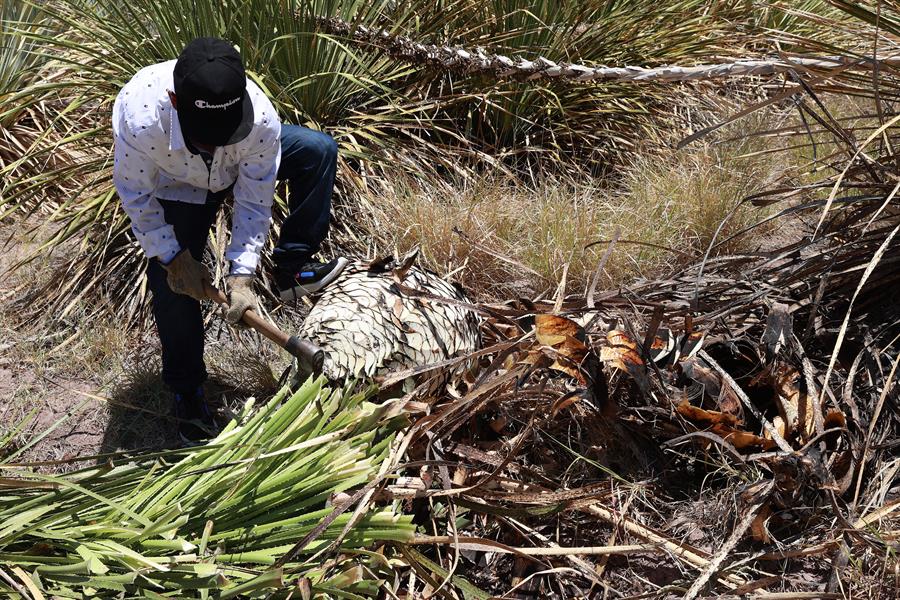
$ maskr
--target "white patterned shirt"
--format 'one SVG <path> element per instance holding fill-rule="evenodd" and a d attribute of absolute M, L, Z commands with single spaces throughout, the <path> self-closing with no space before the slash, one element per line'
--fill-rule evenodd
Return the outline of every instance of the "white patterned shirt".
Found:
<path fill-rule="evenodd" d="M 114 103 L 112 121 L 115 144 L 114 183 L 125 211 L 131 219 L 132 230 L 147 256 L 168 262 L 181 250 L 171 225 L 166 223 L 159 199 L 203 205 L 209 191 L 218 192 L 233 185 L 234 204 L 231 240 L 224 257 L 231 262 L 231 274 L 253 274 L 257 268 L 260 252 L 269 229 L 276 177 L 281 158 L 280 135 L 281 125 L 275 110 L 260 88 L 248 79 L 247 90 L 254 109 L 254 125 L 249 135 L 238 143 L 216 148 L 208 167 L 202 155 L 192 153 L 186 145 L 179 124 L 177 111 L 172 108 L 167 91 L 174 90 L 173 71 L 176 61 L 172 60 L 142 68 L 121 90 Z"/>

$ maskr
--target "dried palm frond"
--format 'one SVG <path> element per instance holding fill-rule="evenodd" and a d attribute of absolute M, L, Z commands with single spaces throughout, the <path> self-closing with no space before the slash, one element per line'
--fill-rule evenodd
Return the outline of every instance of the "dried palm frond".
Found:
<path fill-rule="evenodd" d="M 484 371 L 461 398 L 446 397 L 420 422 L 421 442 L 413 458 L 436 456 L 454 477 L 457 493 L 443 495 L 436 483 L 419 494 L 442 494 L 456 510 L 479 513 L 454 533 L 461 540 L 476 540 L 471 561 L 486 561 L 492 545 L 521 540 L 563 553 L 568 575 L 555 578 L 548 563 L 537 564 L 528 591 L 576 597 L 599 585 L 615 593 L 666 593 L 666 588 L 644 582 L 606 559 L 592 560 L 584 552 L 634 554 L 634 565 L 677 561 L 678 569 L 668 581 L 694 598 L 703 590 L 726 595 L 736 588 L 844 597 L 847 593 L 897 595 L 896 567 L 897 493 L 900 374 L 900 225 L 897 100 L 900 96 L 900 71 L 889 61 L 875 61 L 869 75 L 847 70 L 826 72 L 771 96 L 771 103 L 790 98 L 803 117 L 796 126 L 769 133 L 793 137 L 809 160 L 809 171 L 745 202 L 784 209 L 769 220 L 784 223 L 781 239 L 752 251 L 716 254 L 733 240 L 712 239 L 706 259 L 662 280 L 639 281 L 623 289 L 570 294 L 553 301 L 519 302 L 490 307 L 485 329 Z M 853 31 L 867 48 L 892 57 L 897 48 L 895 12 L 882 3 L 833 3 L 848 13 L 833 24 L 840 37 Z M 505 580 L 463 567 L 456 574 L 490 581 L 495 595 L 509 590 Z M 809 41 L 808 51 L 854 55 L 862 46 L 826 46 L 818 39 Z M 685 511 L 699 505 L 707 514 L 717 492 L 726 497 L 725 506 L 700 519 Z M 493 572 L 528 572 L 517 560 L 492 560 Z M 441 557 L 442 542 L 434 540 L 435 574 L 454 565 Z M 433 527 L 453 527 L 443 512 L 433 515 Z M 610 546 L 584 548 L 598 533 Z M 780 577 L 770 578 L 771 560 L 780 560 Z"/>
<path fill-rule="evenodd" d="M 438 495 L 457 510 L 478 514 L 454 532 L 462 543 L 472 540 L 473 562 L 526 532 L 528 542 L 551 551 L 556 544 L 572 571 L 557 579 L 546 562 L 536 566 L 534 590 L 565 588 L 564 596 L 582 596 L 597 582 L 595 566 L 582 552 L 606 553 L 593 533 L 611 537 L 609 553 L 618 553 L 621 544 L 638 544 L 627 551 L 645 560 L 677 561 L 681 574 L 674 581 L 686 589 L 709 584 L 721 594 L 740 586 L 762 586 L 771 591 L 816 591 L 819 584 L 787 588 L 767 579 L 767 559 L 802 554 L 822 568 L 830 568 L 829 556 L 850 552 L 872 558 L 869 576 L 890 565 L 879 558 L 894 550 L 892 538 L 871 534 L 871 525 L 896 511 L 896 482 L 886 481 L 900 466 L 892 452 L 900 438 L 900 415 L 897 411 L 900 317 L 884 296 L 897 275 L 880 282 L 873 278 L 895 240 L 893 229 L 876 229 L 865 258 L 854 255 L 854 242 L 828 235 L 821 243 L 805 240 L 776 251 L 720 258 L 689 268 L 672 279 L 647 281 L 619 290 L 545 301 L 486 306 L 480 372 L 462 394 L 433 399 L 429 414 L 417 424 L 418 443 L 410 446 L 413 461 L 433 457 L 455 477 L 452 493 L 414 470 L 425 482 L 419 496 Z M 691 523 L 692 545 L 671 526 L 684 520 L 685 495 L 706 506 L 717 489 L 729 497 L 728 506 L 713 519 Z M 510 586 L 466 565 L 456 576 L 491 581 L 490 594 L 501 595 Z M 621 593 L 648 589 L 621 577 L 603 579 Z M 434 577 L 453 565 L 437 551 L 428 555 Z M 446 512 L 432 513 L 434 529 L 454 527 Z M 490 563 L 499 572 L 516 568 L 512 556 Z M 835 537 L 835 524 L 850 537 L 844 543 Z M 456 537 L 430 542 L 441 550 Z M 557 538 L 547 539 L 549 513 Z"/>

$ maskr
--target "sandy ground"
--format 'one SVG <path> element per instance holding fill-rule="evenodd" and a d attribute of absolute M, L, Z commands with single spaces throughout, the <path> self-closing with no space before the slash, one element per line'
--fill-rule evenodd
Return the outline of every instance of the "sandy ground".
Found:
<path fill-rule="evenodd" d="M 39 267 L 28 266 L 16 273 L 9 273 L 10 266 L 26 256 L 34 247 L 18 237 L 18 228 L 9 224 L 0 230 L 1 249 L 0 254 L 0 441 L 13 432 L 19 432 L 1 452 L 14 455 L 18 460 L 60 460 L 82 452 L 96 453 L 102 443 L 105 426 L 105 412 L 96 401 L 83 394 L 98 391 L 101 383 L 90 376 L 80 376 L 63 368 L 50 368 L 55 362 L 47 348 L 55 341 L 60 343 L 62 336 L 44 336 L 35 329 L 18 321 L 14 303 L 21 286 Z"/>
<path fill-rule="evenodd" d="M 125 331 L 116 326 L 114 319 L 71 324 L 54 332 L 41 323 L 28 323 L 19 318 L 15 303 L 28 279 L 41 276 L 48 265 L 34 264 L 10 273 L 10 267 L 33 247 L 19 238 L 12 225 L 0 226 L 0 352 L 0 453 L 22 462 L 61 461 L 123 450 L 156 449 L 179 444 L 174 421 L 170 418 L 171 396 L 160 379 L 159 343 L 153 329 Z M 264 396 L 276 390 L 278 378 L 288 361 L 254 334 L 235 335 L 215 319 L 207 334 L 207 361 L 210 377 L 205 388 L 210 405 L 221 413 L 250 396 Z M 47 470 L 68 470 L 78 466 L 50 464 L 40 467 Z M 11 434 L 16 434 L 4 447 L 3 441 Z"/>

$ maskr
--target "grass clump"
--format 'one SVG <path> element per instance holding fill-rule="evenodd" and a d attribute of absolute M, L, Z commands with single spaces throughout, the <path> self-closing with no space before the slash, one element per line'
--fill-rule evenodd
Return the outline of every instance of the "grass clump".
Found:
<path fill-rule="evenodd" d="M 616 231 L 620 238 L 606 264 L 601 287 L 616 287 L 636 278 L 666 275 L 697 259 L 706 251 L 724 220 L 717 242 L 763 219 L 767 213 L 742 201 L 786 174 L 778 157 L 758 150 L 762 147 L 775 152 L 778 142 L 765 137 L 727 145 L 699 144 L 683 150 L 640 155 L 610 178 L 550 175 L 529 186 L 520 181 L 485 175 L 455 185 L 431 180 L 396 179 L 386 190 L 365 200 L 359 222 L 367 225 L 366 235 L 374 240 L 369 253 L 403 252 L 418 244 L 430 267 L 441 273 L 452 273 L 468 287 L 488 298 L 505 299 L 512 295 L 532 295 L 555 290 L 565 271 L 569 291 L 585 290 Z M 720 253 L 748 245 L 752 238 L 738 238 L 715 249 Z"/>

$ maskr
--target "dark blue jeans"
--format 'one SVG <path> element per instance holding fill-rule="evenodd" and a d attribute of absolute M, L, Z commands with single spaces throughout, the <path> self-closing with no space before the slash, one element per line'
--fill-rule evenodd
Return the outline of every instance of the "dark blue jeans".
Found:
<path fill-rule="evenodd" d="M 334 140 L 326 134 L 295 125 L 283 125 L 281 133 L 282 158 L 277 177 L 288 182 L 289 215 L 283 223 L 273 258 L 276 268 L 294 271 L 317 251 L 327 232 L 330 218 L 331 197 L 336 171 L 337 146 Z M 200 303 L 192 298 L 172 292 L 168 285 L 165 271 L 156 259 L 150 259 L 148 267 L 148 280 L 152 295 L 153 312 L 162 348 L 162 379 L 176 393 L 192 393 L 207 377 L 203 356 L 204 332 Z M 230 190 L 209 194 L 205 204 L 198 205 L 160 199 L 166 222 L 173 226 L 180 247 L 188 249 L 196 260 L 202 260 L 210 229 L 222 203 Z"/>

